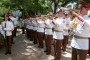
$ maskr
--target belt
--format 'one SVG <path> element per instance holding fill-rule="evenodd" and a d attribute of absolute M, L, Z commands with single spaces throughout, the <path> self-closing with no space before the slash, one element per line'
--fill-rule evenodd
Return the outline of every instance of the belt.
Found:
<path fill-rule="evenodd" d="M 41 28 L 45 28 L 43 27 L 38 27 Z"/>
<path fill-rule="evenodd" d="M 39 27 L 37 26 L 32 26 L 35 27 Z"/>
<path fill-rule="evenodd" d="M 53 28 L 49 28 L 45 27 L 47 29 L 51 29 Z"/>
<path fill-rule="evenodd" d="M 54 31 L 58 32 L 62 32 L 64 31 L 55 30 Z"/>
<path fill-rule="evenodd" d="M 29 25 L 29 24 L 27 25 L 32 26 L 34 25 Z"/>
<path fill-rule="evenodd" d="M 69 30 L 64 30 L 66 32 Z"/>
<path fill-rule="evenodd" d="M 75 38 L 82 39 L 88 39 L 88 37 L 86 37 L 78 36 L 74 35 Z"/>

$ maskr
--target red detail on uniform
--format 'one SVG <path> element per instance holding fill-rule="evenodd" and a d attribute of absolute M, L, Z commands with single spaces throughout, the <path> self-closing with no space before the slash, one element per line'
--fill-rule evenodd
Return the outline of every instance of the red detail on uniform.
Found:
<path fill-rule="evenodd" d="M 82 22 L 84 22 L 84 20 L 79 16 L 76 17 Z"/>
<path fill-rule="evenodd" d="M 55 22 L 53 21 L 52 22 L 55 26 Z"/>
<path fill-rule="evenodd" d="M 46 23 L 43 24 L 48 25 Z"/>
<path fill-rule="evenodd" d="M 85 25 L 88 26 L 89 26 L 89 24 L 85 22 L 83 18 L 79 16 L 76 17 L 80 20 L 78 21 L 81 21 L 83 24 L 83 21 Z"/>

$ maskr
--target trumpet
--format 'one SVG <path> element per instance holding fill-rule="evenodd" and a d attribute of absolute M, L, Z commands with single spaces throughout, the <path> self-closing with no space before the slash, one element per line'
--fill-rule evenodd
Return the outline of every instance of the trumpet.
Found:
<path fill-rule="evenodd" d="M 76 17 L 77 17 L 78 20 L 83 23 L 87 26 L 90 26 L 86 21 L 85 23 L 85 21 L 82 16 L 81 16 L 75 12 L 71 10 L 72 14 Z"/>

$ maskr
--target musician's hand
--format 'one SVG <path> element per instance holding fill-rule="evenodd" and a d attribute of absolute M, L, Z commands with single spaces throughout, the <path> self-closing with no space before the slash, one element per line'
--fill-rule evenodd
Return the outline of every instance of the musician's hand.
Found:
<path fill-rule="evenodd" d="M 13 30 L 8 30 L 11 32 L 14 30 L 12 29 Z"/>
<path fill-rule="evenodd" d="M 12 30 L 9 30 L 9 32 L 12 32 Z"/>
<path fill-rule="evenodd" d="M 56 24 L 54 25 L 58 27 L 60 25 Z"/>

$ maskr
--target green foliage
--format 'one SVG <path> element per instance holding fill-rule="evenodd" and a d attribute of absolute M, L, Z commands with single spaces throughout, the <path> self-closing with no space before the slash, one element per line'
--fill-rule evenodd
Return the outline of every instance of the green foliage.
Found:
<path fill-rule="evenodd" d="M 2 17 L 0 17 L 0 21 L 3 21 L 5 19 Z"/>
<path fill-rule="evenodd" d="M 0 15 L 3 15 L 7 12 L 11 10 L 15 10 L 19 9 L 23 11 L 24 15 L 28 16 L 32 15 L 43 14 L 49 13 L 47 12 L 52 11 L 51 6 L 52 2 L 54 2 L 58 4 L 59 2 L 62 3 L 63 7 L 64 6 L 67 4 L 69 4 L 67 3 L 73 1 L 71 2 L 75 1 L 79 1 L 77 0 L 0 0 Z M 84 1 L 90 2 L 90 0 L 86 0 Z"/>
<path fill-rule="evenodd" d="M 90 0 L 82 0 L 88 3 L 90 3 Z"/>
<path fill-rule="evenodd" d="M 5 14 L 7 11 L 19 9 L 23 11 L 24 15 L 29 15 L 42 14 L 46 13 L 51 10 L 50 8 L 49 10 L 50 6 L 46 6 L 47 1 L 50 1 L 48 0 L 0 0 L 0 6 L 1 10 L 0 11 L 1 15 Z"/>
<path fill-rule="evenodd" d="M 0 34 L 0 45 L 4 45 L 4 39 Z"/>

